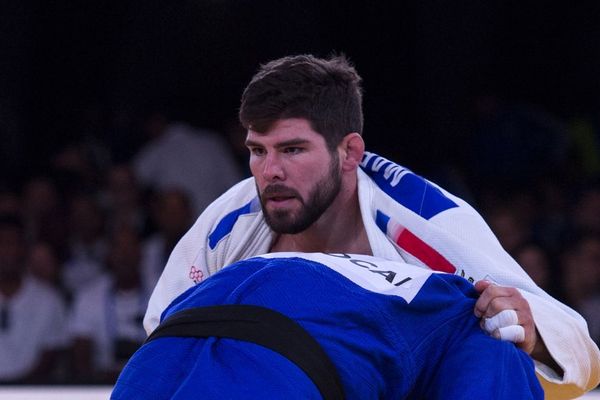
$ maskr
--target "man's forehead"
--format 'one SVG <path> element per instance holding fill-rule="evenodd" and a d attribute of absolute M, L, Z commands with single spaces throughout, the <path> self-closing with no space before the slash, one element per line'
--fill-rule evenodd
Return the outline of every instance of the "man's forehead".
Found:
<path fill-rule="evenodd" d="M 267 131 L 263 132 L 254 131 L 250 125 L 247 134 L 246 142 L 263 142 L 274 143 L 292 140 L 303 140 L 312 142 L 317 141 L 324 141 L 324 138 L 320 134 L 313 130 L 309 121 L 305 119 L 297 118 L 276 120 Z"/>
<path fill-rule="evenodd" d="M 267 130 L 260 133 L 264 134 L 268 134 L 273 132 L 286 131 L 310 131 L 316 133 L 312 128 L 310 121 L 304 118 L 284 118 L 276 120 L 271 124 Z M 254 132 L 259 133 L 259 132 L 252 129 L 252 126 L 250 126 L 249 130 Z"/>

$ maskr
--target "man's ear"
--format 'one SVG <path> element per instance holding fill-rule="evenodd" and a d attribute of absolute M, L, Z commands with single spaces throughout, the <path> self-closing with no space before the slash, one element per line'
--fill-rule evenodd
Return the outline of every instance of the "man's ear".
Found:
<path fill-rule="evenodd" d="M 339 146 L 341 166 L 343 171 L 352 171 L 357 169 L 362 160 L 365 149 L 365 144 L 361 135 L 355 132 L 353 132 L 345 136 Z"/>

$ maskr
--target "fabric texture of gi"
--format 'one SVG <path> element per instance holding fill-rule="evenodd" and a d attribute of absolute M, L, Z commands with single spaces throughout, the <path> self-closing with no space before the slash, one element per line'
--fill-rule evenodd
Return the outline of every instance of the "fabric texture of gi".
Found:
<path fill-rule="evenodd" d="M 317 340 L 337 367 L 347 399 L 397 399 L 401 398 L 452 399 L 543 399 L 543 392 L 535 374 L 532 359 L 511 343 L 499 341 L 488 336 L 481 330 L 473 311 L 476 294 L 471 284 L 457 276 L 442 274 L 408 264 L 359 255 L 341 255 L 286 253 L 275 253 L 235 263 L 179 296 L 166 310 L 164 317 L 186 308 L 222 304 L 248 304 L 268 307 L 295 320 Z M 212 338 L 204 339 L 168 337 L 153 340 L 139 349 L 124 369 L 113 391 L 112 399 L 321 399 L 319 393 L 310 379 L 294 364 L 277 353 L 252 343 L 229 339 Z"/>

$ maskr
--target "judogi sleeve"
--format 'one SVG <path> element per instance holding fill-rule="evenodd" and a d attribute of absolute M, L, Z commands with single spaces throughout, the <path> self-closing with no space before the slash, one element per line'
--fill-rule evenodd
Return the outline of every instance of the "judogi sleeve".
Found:
<path fill-rule="evenodd" d="M 536 327 L 550 354 L 563 371 L 554 371 L 542 363 L 536 362 L 537 373 L 549 399 L 565 399 L 578 397 L 597 386 L 600 381 L 600 351 L 591 338 L 585 320 L 574 310 L 555 299 L 539 288 L 508 253 L 504 249 L 479 213 L 463 200 L 431 182 L 384 158 L 367 152 L 361 166 L 370 179 L 362 179 L 363 185 L 369 188 L 361 192 L 370 194 L 370 211 L 375 217 L 378 228 L 385 233 L 405 261 L 432 269 L 462 276 L 472 282 L 486 278 L 500 285 L 518 288 L 530 305 Z"/>

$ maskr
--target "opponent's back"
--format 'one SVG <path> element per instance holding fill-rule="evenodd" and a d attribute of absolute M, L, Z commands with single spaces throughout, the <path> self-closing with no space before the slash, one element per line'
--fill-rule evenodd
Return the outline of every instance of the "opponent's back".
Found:
<path fill-rule="evenodd" d="M 251 304 L 271 308 L 295 320 L 316 339 L 336 366 L 348 399 L 410 398 L 543 398 L 542 393 L 534 373 L 533 362 L 512 344 L 498 341 L 485 335 L 480 329 L 473 313 L 475 291 L 467 281 L 453 275 L 439 274 L 407 264 L 386 261 L 368 256 L 287 253 L 275 253 L 236 263 L 224 269 L 176 299 L 163 315 L 163 319 L 180 310 L 219 304 Z M 240 398 L 279 398 L 294 399 L 321 398 L 314 385 L 298 367 L 281 355 L 255 344 L 229 339 L 160 338 L 146 345 L 134 356 L 123 372 L 113 394 L 113 398 L 125 398 L 146 387 L 161 392 L 161 398 Z"/>

